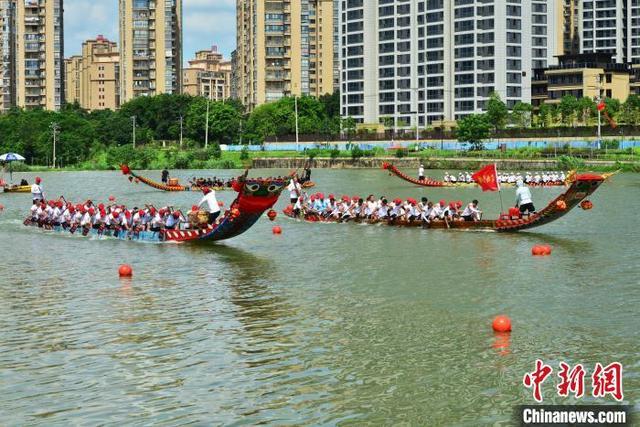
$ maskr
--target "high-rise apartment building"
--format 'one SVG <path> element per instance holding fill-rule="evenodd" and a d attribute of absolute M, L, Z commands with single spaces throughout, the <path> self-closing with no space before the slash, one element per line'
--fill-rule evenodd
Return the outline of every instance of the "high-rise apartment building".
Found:
<path fill-rule="evenodd" d="M 81 83 L 82 61 L 82 55 L 75 55 L 64 60 L 64 78 L 65 98 L 65 102 L 69 104 L 80 103 L 81 101 Z"/>
<path fill-rule="evenodd" d="M 580 28 L 579 30 L 580 15 L 579 0 L 559 0 L 558 3 L 561 8 L 560 12 L 558 16 L 559 20 L 558 24 L 562 31 L 558 31 L 558 35 L 562 37 L 559 46 L 562 50 L 558 55 L 574 55 L 580 53 Z"/>
<path fill-rule="evenodd" d="M 631 62 L 632 39 L 631 35 L 632 5 L 637 2 L 630 0 L 580 0 L 580 11 L 579 28 L 581 36 L 581 52 L 600 52 L 613 53 L 616 63 Z M 636 23 L 636 30 L 640 29 L 640 24 Z M 640 40 L 640 34 L 635 38 Z"/>
<path fill-rule="evenodd" d="M 2 0 L 0 4 L 0 71 L 2 78 L 0 85 L 0 109 L 5 111 L 13 106 L 25 108 L 42 108 L 50 110 L 58 110 L 64 102 L 63 15 L 63 0 Z"/>
<path fill-rule="evenodd" d="M 85 41 L 82 46 L 82 54 L 65 59 L 65 76 L 66 102 L 70 103 L 77 102 L 83 108 L 89 110 L 116 109 L 120 107 L 119 78 L 120 57 L 116 43 L 111 41 L 100 35 L 94 39 Z"/>
<path fill-rule="evenodd" d="M 232 68 L 231 62 L 224 59 L 222 54 L 218 52 L 216 45 L 209 50 L 196 51 L 195 58 L 189 61 L 189 68 L 184 69 L 183 78 L 183 92 L 195 96 L 202 96 L 214 100 L 223 100 L 231 97 L 231 90 Z"/>
<path fill-rule="evenodd" d="M 139 96 L 148 96 L 165 93 L 180 93 L 182 89 L 182 0 L 119 0 L 120 28 L 120 81 L 121 101 L 125 102 Z"/>
<path fill-rule="evenodd" d="M 280 99 L 285 96 L 310 95 L 318 96 L 334 92 L 334 0 L 237 0 L 237 69 L 239 98 L 250 110 L 258 105 Z"/>
<path fill-rule="evenodd" d="M 342 0 L 340 15 L 341 93 L 342 115 L 353 117 L 357 122 L 371 124 L 392 119 L 396 127 L 423 127 L 436 121 L 455 120 L 472 113 L 482 112 L 491 93 L 496 91 L 510 108 L 519 101 L 530 102 L 531 69 L 546 67 L 558 52 L 557 14 L 560 9 L 555 0 L 533 0 L 529 1 L 501 0 L 490 1 L 478 0 Z"/>

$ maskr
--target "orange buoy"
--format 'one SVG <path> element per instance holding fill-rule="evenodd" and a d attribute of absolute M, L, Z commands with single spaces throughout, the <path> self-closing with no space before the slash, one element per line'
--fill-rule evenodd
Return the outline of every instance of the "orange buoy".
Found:
<path fill-rule="evenodd" d="M 273 234 L 280 235 L 278 234 L 282 234 L 282 228 L 279 226 L 274 226 L 272 229 Z"/>
<path fill-rule="evenodd" d="M 494 331 L 497 332 L 511 332 L 511 321 L 509 317 L 505 315 L 499 315 L 494 318 L 492 325 Z"/>
<path fill-rule="evenodd" d="M 551 246 L 547 245 L 534 245 L 532 248 L 532 255 L 535 256 L 547 256 L 551 255 L 552 251 L 552 250 Z"/>
<path fill-rule="evenodd" d="M 131 266 L 127 264 L 122 264 L 124 265 L 120 265 L 118 272 L 120 277 L 132 277 L 133 273 L 133 270 Z"/>
<path fill-rule="evenodd" d="M 274 210 L 272 209 L 268 211 L 267 216 L 269 219 L 269 220 L 273 221 L 275 220 L 277 216 L 277 212 Z"/>
<path fill-rule="evenodd" d="M 567 208 L 566 202 L 563 200 L 558 200 L 556 203 L 556 205 L 557 209 L 561 211 L 565 211 Z"/>
<path fill-rule="evenodd" d="M 593 203 L 589 200 L 584 200 L 580 203 L 580 207 L 584 210 L 591 210 L 593 207 Z"/>

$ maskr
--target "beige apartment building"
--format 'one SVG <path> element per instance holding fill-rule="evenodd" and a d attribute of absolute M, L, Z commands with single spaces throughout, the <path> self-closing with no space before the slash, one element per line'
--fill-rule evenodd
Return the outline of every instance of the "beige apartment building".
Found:
<path fill-rule="evenodd" d="M 100 35 L 95 39 L 85 41 L 82 46 L 82 55 L 71 57 L 65 60 L 65 79 L 66 103 L 78 102 L 81 107 L 88 110 L 115 109 L 120 107 L 119 77 L 120 58 L 116 42 L 112 42 Z"/>
<path fill-rule="evenodd" d="M 65 102 L 71 104 L 76 103 L 80 104 L 81 100 L 81 82 L 80 84 L 82 65 L 82 55 L 75 55 L 64 60 L 64 78 L 65 98 Z"/>
<path fill-rule="evenodd" d="M 312 95 L 318 96 L 333 92 L 335 79 L 334 66 L 334 0 L 237 0 L 237 78 L 239 100 L 250 110 L 266 102 L 276 101 L 286 96 Z"/>
<path fill-rule="evenodd" d="M 0 109 L 5 111 L 14 106 L 25 108 L 42 108 L 50 110 L 59 110 L 64 101 L 63 17 L 63 0 L 2 0 L 0 4 L 0 72 L 2 80 L 0 88 Z"/>
<path fill-rule="evenodd" d="M 224 59 L 222 54 L 218 52 L 216 45 L 209 50 L 196 51 L 195 58 L 189 61 L 189 67 L 184 70 L 183 75 L 183 93 L 195 96 L 202 96 L 216 101 L 226 99 L 231 97 L 231 83 L 232 71 L 231 62 Z"/>
<path fill-rule="evenodd" d="M 139 96 L 150 96 L 166 93 L 181 93 L 182 89 L 182 0 L 119 0 L 120 52 L 120 86 L 121 102 L 125 102 Z"/>

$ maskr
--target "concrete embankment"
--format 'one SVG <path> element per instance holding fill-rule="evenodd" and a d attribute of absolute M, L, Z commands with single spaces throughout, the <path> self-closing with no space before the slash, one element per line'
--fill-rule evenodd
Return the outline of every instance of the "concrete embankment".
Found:
<path fill-rule="evenodd" d="M 421 163 L 427 169 L 446 169 L 469 170 L 477 169 L 489 163 L 497 163 L 498 168 L 502 170 L 551 170 L 559 168 L 558 162 L 554 160 L 493 159 L 455 158 L 405 158 L 401 159 L 390 157 L 388 158 L 362 158 L 357 160 L 349 159 L 339 159 L 317 158 L 311 161 L 311 167 L 318 169 L 326 168 L 331 169 L 376 169 L 381 168 L 384 162 L 392 163 L 400 168 L 418 168 Z M 267 168 L 290 169 L 303 168 L 308 160 L 303 158 L 257 158 L 252 160 L 252 168 Z M 594 161 L 584 160 L 585 168 L 594 167 L 616 167 L 616 161 Z"/>

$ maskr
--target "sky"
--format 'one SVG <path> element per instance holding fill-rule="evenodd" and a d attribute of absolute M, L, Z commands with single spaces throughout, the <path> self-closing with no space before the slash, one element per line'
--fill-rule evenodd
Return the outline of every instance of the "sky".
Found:
<path fill-rule="evenodd" d="M 230 60 L 230 54 L 235 48 L 235 0 L 183 0 L 183 41 L 184 47 L 183 58 L 185 63 L 194 56 L 195 51 L 208 49 L 213 45 L 217 45 L 226 58 Z M 82 42 L 101 34 L 113 41 L 118 41 L 118 0 L 64 0 L 65 57 L 80 54 Z"/>

